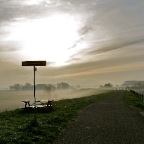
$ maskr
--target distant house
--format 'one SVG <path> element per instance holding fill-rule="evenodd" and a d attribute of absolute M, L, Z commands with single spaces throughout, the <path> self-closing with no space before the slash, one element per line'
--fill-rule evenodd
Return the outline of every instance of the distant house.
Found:
<path fill-rule="evenodd" d="M 121 85 L 124 87 L 131 87 L 140 88 L 144 88 L 144 81 L 137 81 L 133 80 L 131 81 L 126 81 Z"/>

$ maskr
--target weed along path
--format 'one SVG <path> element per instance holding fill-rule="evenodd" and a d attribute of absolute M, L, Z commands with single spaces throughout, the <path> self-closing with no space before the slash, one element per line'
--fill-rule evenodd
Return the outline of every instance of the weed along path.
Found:
<path fill-rule="evenodd" d="M 129 144 L 144 144 L 144 117 L 138 111 L 133 109 L 133 110 L 128 107 L 124 100 L 124 91 L 115 91 L 111 96 L 107 97 L 102 100 L 95 103 L 87 107 L 69 127 L 60 134 L 58 138 L 54 143 L 55 144 Z"/>

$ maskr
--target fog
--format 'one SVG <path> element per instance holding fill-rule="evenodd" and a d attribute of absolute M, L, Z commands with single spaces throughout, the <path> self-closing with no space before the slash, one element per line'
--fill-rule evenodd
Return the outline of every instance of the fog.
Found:
<path fill-rule="evenodd" d="M 50 91 L 36 91 L 36 100 L 52 100 L 57 101 L 63 99 L 68 99 L 77 98 L 81 97 L 88 96 L 96 94 L 103 93 L 109 90 L 99 89 L 93 89 L 87 88 L 89 89 L 71 90 L 73 89 L 65 90 L 57 90 L 49 92 Z M 31 102 L 31 104 L 34 100 L 33 91 L 0 91 L 0 111 L 11 110 L 19 108 L 23 108 L 24 106 L 23 100 L 30 100 Z"/>

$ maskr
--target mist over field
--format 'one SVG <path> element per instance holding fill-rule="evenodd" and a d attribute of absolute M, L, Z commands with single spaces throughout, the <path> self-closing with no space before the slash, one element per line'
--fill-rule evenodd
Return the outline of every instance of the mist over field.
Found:
<path fill-rule="evenodd" d="M 53 100 L 55 101 L 63 99 L 68 99 L 77 98 L 81 97 L 88 96 L 101 93 L 108 91 L 109 90 L 99 89 L 86 89 L 74 90 L 71 89 L 67 90 L 57 90 L 53 91 L 50 93 L 47 91 L 36 91 L 36 100 Z M 24 107 L 24 103 L 21 102 L 24 100 L 30 100 L 31 102 L 31 104 L 34 100 L 33 91 L 0 91 L 0 111 L 11 110 L 18 108 L 20 108 Z"/>

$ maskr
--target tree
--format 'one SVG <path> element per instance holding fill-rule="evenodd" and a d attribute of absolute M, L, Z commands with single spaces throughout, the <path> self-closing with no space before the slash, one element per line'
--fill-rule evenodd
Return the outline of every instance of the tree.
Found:
<path fill-rule="evenodd" d="M 37 84 L 36 87 L 37 90 L 45 90 L 47 86 L 46 84 Z"/>
<path fill-rule="evenodd" d="M 109 88 L 113 87 L 114 86 L 110 83 L 108 83 L 104 85 L 104 87 Z"/>
<path fill-rule="evenodd" d="M 11 90 L 21 90 L 22 88 L 20 84 L 15 84 L 11 86 L 9 86 L 10 91 Z"/>
<path fill-rule="evenodd" d="M 67 83 L 63 82 L 62 82 L 61 83 L 57 83 L 57 89 L 68 89 L 72 87 Z"/>
<path fill-rule="evenodd" d="M 33 87 L 30 83 L 26 83 L 22 88 L 24 90 L 29 90 L 33 89 Z"/>

